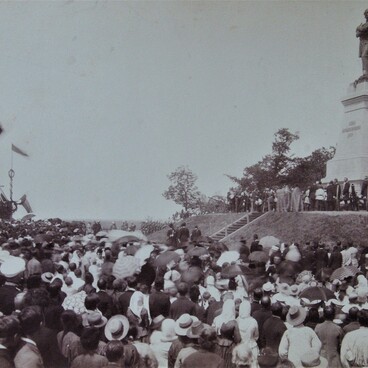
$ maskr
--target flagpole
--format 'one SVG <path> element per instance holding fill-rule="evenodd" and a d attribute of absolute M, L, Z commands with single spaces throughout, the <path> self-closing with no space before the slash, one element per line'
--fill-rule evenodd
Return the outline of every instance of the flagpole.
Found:
<path fill-rule="evenodd" d="M 10 180 L 10 200 L 12 203 L 13 199 L 13 179 L 15 175 L 15 173 L 13 169 L 13 149 L 11 149 L 11 168 L 8 173 Z"/>

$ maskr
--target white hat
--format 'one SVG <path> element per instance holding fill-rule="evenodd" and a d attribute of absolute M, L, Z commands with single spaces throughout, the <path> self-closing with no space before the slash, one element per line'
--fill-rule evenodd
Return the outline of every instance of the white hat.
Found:
<path fill-rule="evenodd" d="M 262 287 L 263 291 L 267 292 L 274 291 L 274 285 L 269 281 L 265 283 L 265 285 L 264 283 Z"/>
<path fill-rule="evenodd" d="M 5 259 L 5 260 L 0 267 L 0 271 L 5 277 L 9 278 L 14 277 L 26 270 L 25 269 L 25 262 L 22 258 L 18 257 L 10 256 Z"/>

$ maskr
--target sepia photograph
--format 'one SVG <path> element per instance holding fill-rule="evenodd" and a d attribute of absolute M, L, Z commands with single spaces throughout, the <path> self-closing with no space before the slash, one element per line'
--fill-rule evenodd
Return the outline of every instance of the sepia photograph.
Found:
<path fill-rule="evenodd" d="M 368 3 L 363 1 L 312 0 L 125 0 L 0 0 L 0 368 L 347 368 L 368 367 Z"/>

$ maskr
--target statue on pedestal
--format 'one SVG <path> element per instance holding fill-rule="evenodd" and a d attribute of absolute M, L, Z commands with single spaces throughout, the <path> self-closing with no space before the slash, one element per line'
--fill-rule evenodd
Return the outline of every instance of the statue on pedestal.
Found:
<path fill-rule="evenodd" d="M 366 9 L 364 13 L 365 19 L 366 17 L 366 21 L 364 24 L 362 23 L 357 27 L 356 32 L 356 37 L 360 38 L 359 52 L 359 56 L 362 60 L 362 62 L 363 76 L 367 76 L 368 78 L 368 9 Z"/>

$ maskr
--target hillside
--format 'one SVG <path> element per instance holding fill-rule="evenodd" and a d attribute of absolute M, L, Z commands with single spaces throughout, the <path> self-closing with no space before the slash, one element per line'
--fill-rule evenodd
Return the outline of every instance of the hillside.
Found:
<path fill-rule="evenodd" d="M 368 212 L 348 212 L 312 212 L 290 213 L 282 213 L 270 212 L 261 218 L 256 220 L 229 238 L 225 243 L 231 246 L 237 243 L 241 237 L 245 238 L 249 245 L 252 240 L 253 234 L 258 234 L 260 238 L 267 235 L 273 235 L 282 241 L 287 243 L 296 242 L 302 244 L 308 241 L 319 240 L 328 244 L 332 244 L 339 240 L 343 242 L 352 241 L 357 245 L 368 246 Z"/>
<path fill-rule="evenodd" d="M 245 213 L 223 213 L 219 214 L 210 214 L 190 217 L 184 221 L 191 232 L 194 228 L 197 224 L 203 235 L 210 235 L 220 230 L 227 225 L 228 225 L 245 215 Z M 149 235 L 148 238 L 150 241 L 154 241 L 160 243 L 164 243 L 166 240 L 166 235 L 168 228 L 162 230 Z M 178 228 L 183 221 L 179 222 L 174 225 Z"/>

